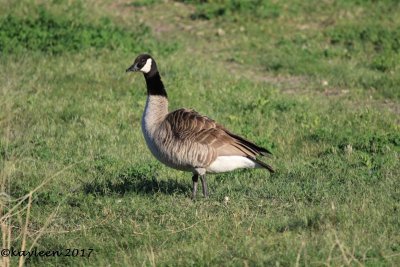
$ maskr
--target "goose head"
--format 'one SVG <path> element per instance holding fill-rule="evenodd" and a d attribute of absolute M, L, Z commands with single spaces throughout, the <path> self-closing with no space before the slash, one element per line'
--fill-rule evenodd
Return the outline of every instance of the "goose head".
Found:
<path fill-rule="evenodd" d="M 157 72 L 157 67 L 155 62 L 153 58 L 148 54 L 141 54 L 136 58 L 131 66 L 127 69 L 126 68 L 126 72 L 141 72 L 145 74 L 145 75 L 149 75 L 153 74 Z"/>

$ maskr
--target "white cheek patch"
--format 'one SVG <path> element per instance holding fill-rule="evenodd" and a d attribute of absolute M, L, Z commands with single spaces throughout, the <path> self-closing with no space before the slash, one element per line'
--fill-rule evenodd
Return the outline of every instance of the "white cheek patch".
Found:
<path fill-rule="evenodd" d="M 145 65 L 139 70 L 143 72 L 146 73 L 150 72 L 152 64 L 152 59 L 150 58 L 148 58 Z"/>

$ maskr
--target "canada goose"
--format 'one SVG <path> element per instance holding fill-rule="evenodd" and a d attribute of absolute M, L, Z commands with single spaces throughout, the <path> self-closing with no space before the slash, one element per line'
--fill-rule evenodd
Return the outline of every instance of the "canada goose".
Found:
<path fill-rule="evenodd" d="M 231 132 L 211 119 L 190 109 L 181 109 L 168 113 L 168 98 L 154 59 L 149 54 L 140 54 L 125 72 L 143 72 L 147 87 L 147 100 L 142 119 L 142 130 L 148 147 L 153 155 L 165 165 L 176 169 L 193 173 L 192 179 L 193 185 L 192 198 L 196 197 L 198 178 L 200 176 L 204 198 L 208 196 L 206 173 L 217 173 L 230 171 L 240 168 L 264 168 L 273 173 L 274 169 L 269 165 L 257 159 L 256 156 L 265 156 L 271 152 Z"/>

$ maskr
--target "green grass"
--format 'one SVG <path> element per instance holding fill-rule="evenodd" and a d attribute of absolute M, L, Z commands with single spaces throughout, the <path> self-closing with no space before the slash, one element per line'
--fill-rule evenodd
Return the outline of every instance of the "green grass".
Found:
<path fill-rule="evenodd" d="M 377 95 L 399 99 L 400 95 L 397 85 L 399 81 L 398 74 L 400 58 L 400 21 L 396 15 L 400 10 L 400 5 L 398 1 L 343 1 L 325 2 L 317 4 L 313 1 L 293 1 L 280 3 L 276 1 L 246 1 L 225 0 L 217 1 L 187 1 L 196 3 L 196 9 L 191 15 L 192 19 L 214 19 L 219 27 L 226 29 L 230 38 L 222 43 L 231 42 L 229 55 L 221 54 L 236 62 L 259 65 L 269 72 L 310 76 L 317 81 L 326 80 L 330 86 L 342 88 L 354 88 L 377 91 Z"/>
<path fill-rule="evenodd" d="M 398 266 L 400 262 L 400 190 L 399 61 L 399 4 L 395 1 L 349 1 L 321 2 L 292 0 L 287 3 L 275 1 L 205 1 L 148 2 L 136 1 L 119 3 L 54 1 L 50 3 L 0 1 L 7 11 L 0 11 L 0 138 L 1 220 L 3 237 L 10 237 L 12 246 L 18 249 L 24 239 L 39 250 L 94 249 L 90 257 L 30 257 L 28 266 L 186 266 L 190 265 L 239 266 Z M 140 128 L 140 121 L 145 102 L 145 83 L 142 75 L 126 75 L 125 70 L 141 51 L 153 53 L 170 96 L 170 108 L 191 107 L 211 117 L 233 131 L 271 149 L 275 156 L 268 161 L 278 170 L 272 177 L 263 170 L 240 171 L 208 177 L 211 199 L 190 200 L 191 174 L 169 169 L 154 159 L 146 147 Z M 2 216 L 16 205 L 16 200 L 32 191 L 46 179 L 46 184 L 33 193 L 31 205 L 26 199 L 7 220 Z M 31 207 L 26 231 L 24 231 L 27 206 Z M 16 265 L 19 258 L 11 257 L 11 264 Z"/>

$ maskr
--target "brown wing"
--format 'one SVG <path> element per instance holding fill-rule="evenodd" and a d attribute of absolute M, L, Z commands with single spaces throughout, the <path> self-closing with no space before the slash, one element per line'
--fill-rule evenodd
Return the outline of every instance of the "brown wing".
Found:
<path fill-rule="evenodd" d="M 268 150 L 264 149 L 241 137 L 230 132 L 210 118 L 201 115 L 194 110 L 186 109 L 179 109 L 167 115 L 166 120 L 169 124 L 175 138 L 182 141 L 189 140 L 191 144 L 195 145 L 198 151 L 197 160 L 200 160 L 206 166 L 210 164 L 217 156 L 230 155 L 237 155 L 249 157 L 254 159 L 258 155 L 271 154 Z"/>

